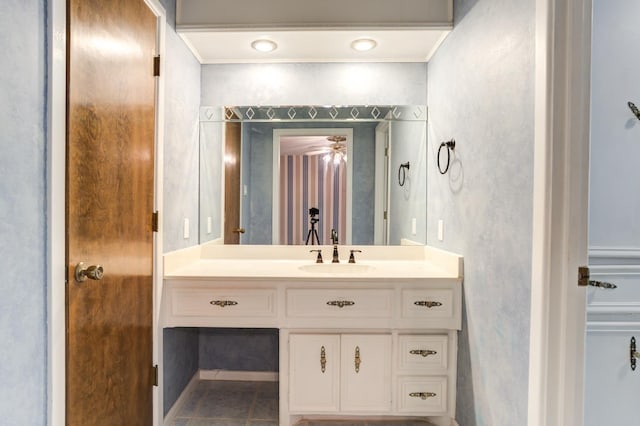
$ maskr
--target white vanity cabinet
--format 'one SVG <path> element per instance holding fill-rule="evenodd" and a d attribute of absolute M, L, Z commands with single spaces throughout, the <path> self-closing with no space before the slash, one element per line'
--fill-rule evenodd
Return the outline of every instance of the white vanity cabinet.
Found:
<path fill-rule="evenodd" d="M 289 409 L 292 414 L 319 413 L 388 413 L 391 409 L 391 371 L 392 339 L 390 334 L 329 335 L 325 334 L 290 334 L 289 339 Z"/>
<path fill-rule="evenodd" d="M 417 416 L 437 426 L 455 426 L 457 333 L 461 327 L 462 257 L 423 246 L 366 247 L 358 260 L 365 272 L 356 272 L 345 263 L 315 266 L 308 258 L 308 250 L 300 251 L 299 247 L 224 247 L 208 246 L 191 258 L 186 251 L 165 257 L 165 277 L 162 300 L 162 327 L 278 328 L 279 334 L 279 426 L 290 426 L 303 419 L 324 418 L 354 420 L 372 417 L 391 420 Z M 255 256 L 246 260 L 228 258 L 236 252 Z"/>

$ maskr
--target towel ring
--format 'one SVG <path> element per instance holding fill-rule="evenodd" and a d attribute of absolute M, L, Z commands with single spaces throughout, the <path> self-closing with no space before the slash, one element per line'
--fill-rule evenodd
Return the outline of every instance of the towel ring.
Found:
<path fill-rule="evenodd" d="M 630 101 L 627 103 L 633 114 L 640 120 L 640 111 L 636 105 L 632 102 Z"/>
<path fill-rule="evenodd" d="M 406 179 L 406 170 L 410 170 L 410 162 L 406 162 L 406 163 L 400 165 L 399 169 L 398 170 L 398 180 L 399 186 L 404 186 Z"/>
<path fill-rule="evenodd" d="M 455 148 L 455 140 L 451 139 L 450 141 L 442 142 L 439 147 L 437 154 L 437 164 L 440 174 L 445 174 L 448 170 L 450 165 L 451 153 Z M 441 152 L 444 147 L 446 147 L 447 157 L 446 165 L 444 169 L 442 169 L 440 160 Z"/>

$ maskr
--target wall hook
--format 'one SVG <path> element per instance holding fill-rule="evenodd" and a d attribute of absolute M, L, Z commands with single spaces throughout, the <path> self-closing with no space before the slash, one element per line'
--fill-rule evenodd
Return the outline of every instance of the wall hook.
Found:
<path fill-rule="evenodd" d="M 629 107 L 638 120 L 640 120 L 640 111 L 636 105 L 633 102 L 629 101 L 628 104 Z"/>
<path fill-rule="evenodd" d="M 403 164 L 400 164 L 398 171 L 398 180 L 399 186 L 404 186 L 406 178 L 406 171 L 410 169 L 410 162 L 407 162 Z"/>
<path fill-rule="evenodd" d="M 440 144 L 437 154 L 437 164 L 440 174 L 444 174 L 448 171 L 450 164 L 451 151 L 455 150 L 455 140 L 451 138 L 451 140 L 444 142 Z M 442 149 L 446 147 L 447 157 L 446 165 L 443 171 L 441 166 L 440 159 Z"/>

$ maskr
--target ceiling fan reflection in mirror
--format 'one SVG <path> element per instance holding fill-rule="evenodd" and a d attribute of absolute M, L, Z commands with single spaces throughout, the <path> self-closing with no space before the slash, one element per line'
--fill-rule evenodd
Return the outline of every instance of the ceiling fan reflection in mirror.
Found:
<path fill-rule="evenodd" d="M 328 136 L 327 139 L 331 144 L 327 146 L 322 146 L 316 147 L 307 153 L 307 155 L 319 155 L 324 154 L 322 158 L 327 163 L 333 163 L 334 165 L 338 165 L 342 162 L 347 162 L 347 148 L 345 143 L 346 137 L 340 135 Z"/>

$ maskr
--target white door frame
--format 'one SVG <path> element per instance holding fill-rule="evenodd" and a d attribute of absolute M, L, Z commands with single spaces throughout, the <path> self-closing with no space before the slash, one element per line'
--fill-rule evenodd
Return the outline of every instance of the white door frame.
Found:
<path fill-rule="evenodd" d="M 577 267 L 587 263 L 588 211 L 589 125 L 591 0 L 536 0 L 535 114 L 534 190 L 530 351 L 528 416 L 528 426 L 583 426 L 584 345 L 585 319 L 585 289 L 577 287 Z"/>
<path fill-rule="evenodd" d="M 66 425 L 65 398 L 66 367 L 66 328 L 65 285 L 66 274 L 65 205 L 66 188 L 65 184 L 66 148 L 66 41 L 66 14 L 67 0 L 51 0 L 48 4 L 48 22 L 49 30 L 47 50 L 49 50 L 47 108 L 47 159 L 46 192 L 47 196 L 46 273 L 47 299 L 47 425 L 52 426 L 62 426 Z M 159 317 L 163 278 L 162 261 L 162 216 L 160 212 L 158 231 L 154 236 L 153 259 L 153 343 L 153 362 L 160 366 L 162 347 Z M 154 209 L 161 212 L 163 199 L 162 195 L 164 131 L 164 78 L 165 60 L 161 64 L 160 77 L 156 82 L 155 182 Z M 164 59 L 165 51 L 166 12 L 159 0 L 144 0 L 158 20 L 158 52 Z M 160 425 L 163 417 L 162 406 L 162 370 L 159 374 L 159 386 L 153 389 L 153 425 Z"/>

